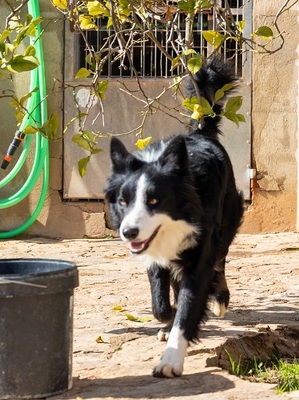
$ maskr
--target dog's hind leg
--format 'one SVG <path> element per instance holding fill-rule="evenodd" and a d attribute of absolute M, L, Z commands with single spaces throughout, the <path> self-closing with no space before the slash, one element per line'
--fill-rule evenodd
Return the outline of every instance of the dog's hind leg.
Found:
<path fill-rule="evenodd" d="M 214 277 L 212 286 L 211 291 L 210 306 L 211 310 L 216 316 L 223 317 L 227 311 L 229 302 L 230 294 L 227 286 L 225 274 L 225 263 L 227 259 L 223 258 L 216 263 L 214 271 Z"/>

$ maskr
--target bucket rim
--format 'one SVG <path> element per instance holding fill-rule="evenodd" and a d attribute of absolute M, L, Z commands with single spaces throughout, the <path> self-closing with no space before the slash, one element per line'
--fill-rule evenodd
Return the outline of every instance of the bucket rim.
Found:
<path fill-rule="evenodd" d="M 51 274 L 58 274 L 70 272 L 77 270 L 76 264 L 72 261 L 58 259 L 42 258 L 27 258 L 21 257 L 23 258 L 8 258 L 0 259 L 0 279 L 3 277 L 18 278 L 23 277 L 21 278 L 38 277 L 43 276 Z M 50 264 L 54 264 L 58 263 L 64 265 L 66 268 L 50 271 L 45 271 L 31 272 L 24 275 L 20 273 L 1 273 L 1 264 L 8 264 L 19 263 L 21 262 L 25 265 L 32 262 L 39 264 L 47 263 Z"/>

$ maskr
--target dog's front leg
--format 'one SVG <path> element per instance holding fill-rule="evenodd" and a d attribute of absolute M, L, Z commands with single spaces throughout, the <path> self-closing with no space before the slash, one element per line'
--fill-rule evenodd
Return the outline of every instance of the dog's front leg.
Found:
<path fill-rule="evenodd" d="M 173 317 L 174 313 L 173 309 L 170 303 L 170 274 L 169 270 L 161 267 L 157 264 L 153 264 L 147 271 L 150 283 L 151 288 L 152 302 L 152 311 L 155 318 L 161 322 L 167 323 L 172 322 Z"/>
<path fill-rule="evenodd" d="M 153 375 L 157 377 L 166 377 L 170 378 L 180 376 L 183 371 L 184 359 L 189 341 L 196 340 L 198 336 L 199 324 L 205 319 L 206 311 L 206 306 L 209 292 L 210 278 L 205 274 L 193 281 L 192 277 L 186 278 L 182 282 L 178 298 L 177 310 L 172 329 L 171 329 L 168 341 L 160 363 L 153 371 Z"/>

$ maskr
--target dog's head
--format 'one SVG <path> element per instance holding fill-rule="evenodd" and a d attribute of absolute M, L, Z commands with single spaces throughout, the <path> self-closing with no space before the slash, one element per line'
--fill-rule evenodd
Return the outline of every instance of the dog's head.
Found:
<path fill-rule="evenodd" d="M 111 139 L 111 151 L 112 171 L 106 187 L 106 198 L 110 205 L 112 220 L 123 241 L 127 242 L 130 250 L 134 254 L 146 254 L 156 257 L 169 258 L 177 254 L 178 248 L 184 238 L 194 232 L 195 228 L 189 215 L 191 210 L 185 215 L 187 197 L 190 190 L 190 180 L 188 164 L 188 156 L 184 137 L 178 136 L 165 143 L 159 142 L 144 150 L 133 154 L 129 153 L 123 144 L 116 138 Z"/>

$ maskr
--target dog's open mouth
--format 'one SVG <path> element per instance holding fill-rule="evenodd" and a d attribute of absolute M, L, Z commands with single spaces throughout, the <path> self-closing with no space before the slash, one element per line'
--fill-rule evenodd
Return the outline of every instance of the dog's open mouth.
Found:
<path fill-rule="evenodd" d="M 158 233 L 161 226 L 160 224 L 154 231 L 151 236 L 147 239 L 143 241 L 131 242 L 129 244 L 129 248 L 132 254 L 140 254 L 148 248 L 151 243 Z"/>

